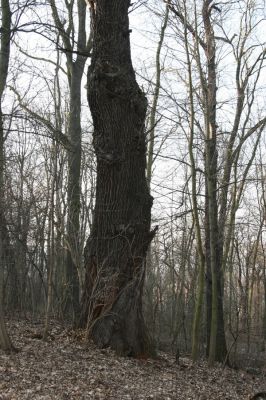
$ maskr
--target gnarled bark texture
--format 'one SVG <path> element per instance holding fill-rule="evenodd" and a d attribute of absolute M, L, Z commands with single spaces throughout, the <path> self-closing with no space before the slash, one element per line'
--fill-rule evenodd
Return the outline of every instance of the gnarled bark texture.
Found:
<path fill-rule="evenodd" d="M 92 62 L 88 72 L 88 99 L 94 123 L 94 133 L 93 142 L 97 160 L 97 175 L 96 202 L 92 230 L 85 249 L 86 276 L 85 289 L 82 301 L 82 322 L 88 326 L 92 339 L 101 347 L 109 346 L 120 354 L 140 357 L 149 356 L 151 352 L 150 341 L 145 328 L 142 311 L 142 293 L 145 270 L 145 256 L 153 234 L 150 230 L 150 218 L 152 202 L 145 176 L 145 146 L 144 125 L 147 103 L 145 96 L 137 84 L 131 60 L 130 45 L 130 35 L 128 15 L 129 0 L 96 0 L 92 12 L 93 48 Z"/>

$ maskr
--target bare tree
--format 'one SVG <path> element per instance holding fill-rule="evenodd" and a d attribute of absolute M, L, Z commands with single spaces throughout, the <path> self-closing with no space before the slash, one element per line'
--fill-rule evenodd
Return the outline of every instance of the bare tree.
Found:
<path fill-rule="evenodd" d="M 70 143 L 70 147 L 68 151 L 68 187 L 67 191 L 68 195 L 68 216 L 66 237 L 67 245 L 66 274 L 66 310 L 68 314 L 72 310 L 74 319 L 78 318 L 79 302 L 79 278 L 81 266 L 79 261 L 82 249 L 80 247 L 80 198 L 81 190 L 80 186 L 81 174 L 81 114 L 81 83 L 85 65 L 87 59 L 90 54 L 91 46 L 91 37 L 87 38 L 86 31 L 86 2 L 81 0 L 66 2 L 68 20 L 66 28 L 64 23 L 60 18 L 58 9 L 54 0 L 50 0 L 51 7 L 55 24 L 63 44 L 62 49 L 65 53 L 67 61 L 67 69 L 69 89 L 70 93 L 69 116 L 67 133 Z M 73 15 L 75 5 L 77 5 L 78 17 L 78 29 L 76 35 L 76 28 Z"/>
<path fill-rule="evenodd" d="M 8 0 L 1 0 L 2 19 L 1 30 L 0 68 L 0 347 L 4 350 L 12 350 L 12 344 L 8 335 L 4 321 L 3 298 L 3 278 L 5 262 L 5 255 L 7 242 L 6 237 L 7 232 L 4 228 L 5 222 L 4 213 L 5 215 L 5 195 L 4 170 L 5 166 L 4 153 L 4 143 L 5 139 L 4 122 L 2 107 L 3 96 L 6 85 L 6 83 L 8 72 L 10 49 L 11 33 L 11 14 L 10 5 Z"/>
<path fill-rule="evenodd" d="M 84 296 L 82 302 L 82 323 L 86 324 L 89 310 L 93 309 L 91 324 L 91 336 L 100 347 L 109 346 L 120 353 L 135 356 L 146 356 L 152 353 L 151 344 L 145 328 L 142 312 L 142 295 L 145 272 L 145 258 L 148 247 L 154 235 L 154 231 L 150 232 L 150 217 L 152 202 L 145 176 L 146 152 L 144 128 L 147 100 L 137 84 L 131 60 L 129 37 L 130 33 L 128 16 L 129 0 L 110 1 L 100 0 L 92 3 L 91 15 L 92 19 L 93 43 L 92 61 L 88 74 L 88 98 L 94 125 L 93 143 L 97 159 L 96 201 L 92 228 L 85 250 L 86 275 Z M 99 281 L 100 298 L 91 306 L 93 288 L 96 277 Z"/>

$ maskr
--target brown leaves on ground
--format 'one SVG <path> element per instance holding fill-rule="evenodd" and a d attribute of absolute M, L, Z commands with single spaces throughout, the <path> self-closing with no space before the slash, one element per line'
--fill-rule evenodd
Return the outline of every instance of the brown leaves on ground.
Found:
<path fill-rule="evenodd" d="M 0 400 L 17 400 L 32 399 L 36 400 L 107 399 L 143 399 L 212 400 L 249 399 L 252 394 L 266 390 L 265 372 L 257 377 L 242 371 L 235 371 L 227 368 L 223 369 L 219 366 L 210 370 L 204 362 L 198 363 L 193 365 L 189 359 L 181 357 L 179 366 L 174 362 L 174 358 L 164 354 L 157 360 L 140 360 L 118 357 L 111 350 L 98 350 L 93 344 L 85 345 L 82 333 L 80 335 L 65 329 L 57 323 L 53 322 L 50 339 L 46 342 L 41 339 L 40 333 L 43 325 L 30 323 L 23 321 L 11 321 L 8 325 L 14 345 L 21 350 L 17 353 L 7 354 L 0 352 Z"/>

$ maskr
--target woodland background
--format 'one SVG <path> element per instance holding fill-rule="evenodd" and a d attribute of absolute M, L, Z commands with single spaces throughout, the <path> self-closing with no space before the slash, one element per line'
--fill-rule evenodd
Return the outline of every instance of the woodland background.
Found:
<path fill-rule="evenodd" d="M 154 201 L 152 211 L 152 226 L 158 229 L 148 251 L 143 299 L 145 320 L 157 349 L 190 354 L 196 358 L 208 353 L 208 284 L 210 277 L 206 258 L 208 236 L 206 228 L 206 177 L 215 157 L 217 162 L 214 179 L 218 220 L 217 230 L 222 244 L 220 281 L 223 294 L 223 322 L 227 344 L 227 354 L 233 366 L 260 366 L 265 356 L 266 332 L 266 264 L 265 231 L 266 200 L 265 137 L 266 114 L 265 99 L 265 40 L 266 10 L 264 1 L 254 0 L 209 2 L 151 0 L 134 2 L 129 10 L 132 57 L 137 79 L 148 100 L 148 109 L 145 125 L 147 152 L 146 176 Z M 75 322 L 79 300 L 84 290 L 84 249 L 92 224 L 95 200 L 96 162 L 92 144 L 93 127 L 86 96 L 86 76 L 92 49 L 89 9 L 84 1 L 65 0 L 51 1 L 9 0 L 12 17 L 10 36 L 10 57 L 7 78 L 0 77 L 2 170 L 1 207 L 3 211 L 1 229 L 6 245 L 2 252 L 1 272 L 3 303 L 6 316 L 43 318 L 44 336 L 49 335 L 54 319 Z M 200 3 L 209 3 L 214 34 L 216 57 L 214 68 L 216 90 L 215 111 L 216 147 L 209 165 L 205 162 L 209 139 L 206 135 L 206 116 L 212 107 L 205 96 L 211 85 L 209 73 L 210 59 L 202 42 L 205 34 Z M 8 1 L 2 0 L 2 18 L 1 41 L 3 36 L 4 7 Z"/>

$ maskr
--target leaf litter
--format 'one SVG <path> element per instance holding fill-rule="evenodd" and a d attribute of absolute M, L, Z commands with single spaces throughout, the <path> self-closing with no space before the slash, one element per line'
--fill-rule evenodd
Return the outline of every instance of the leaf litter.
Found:
<path fill-rule="evenodd" d="M 99 399 L 136 400 L 146 399 L 169 400 L 232 400 L 237 399 L 241 400 L 250 399 L 252 395 L 258 392 L 266 391 L 266 372 L 264 368 L 258 377 L 244 371 L 225 368 L 219 365 L 209 369 L 206 362 L 202 361 L 193 364 L 189 358 L 181 357 L 178 365 L 173 357 L 165 353 L 160 353 L 158 359 L 141 360 L 130 358 L 119 357 L 109 349 L 99 349 L 92 343 L 85 342 L 85 336 L 83 331 L 74 331 L 67 329 L 57 321 L 53 321 L 48 341 L 41 340 L 42 323 L 23 320 L 10 320 L 7 325 L 14 345 L 20 351 L 16 353 L 6 354 L 0 350 L 0 400 L 72 400 Z"/>

